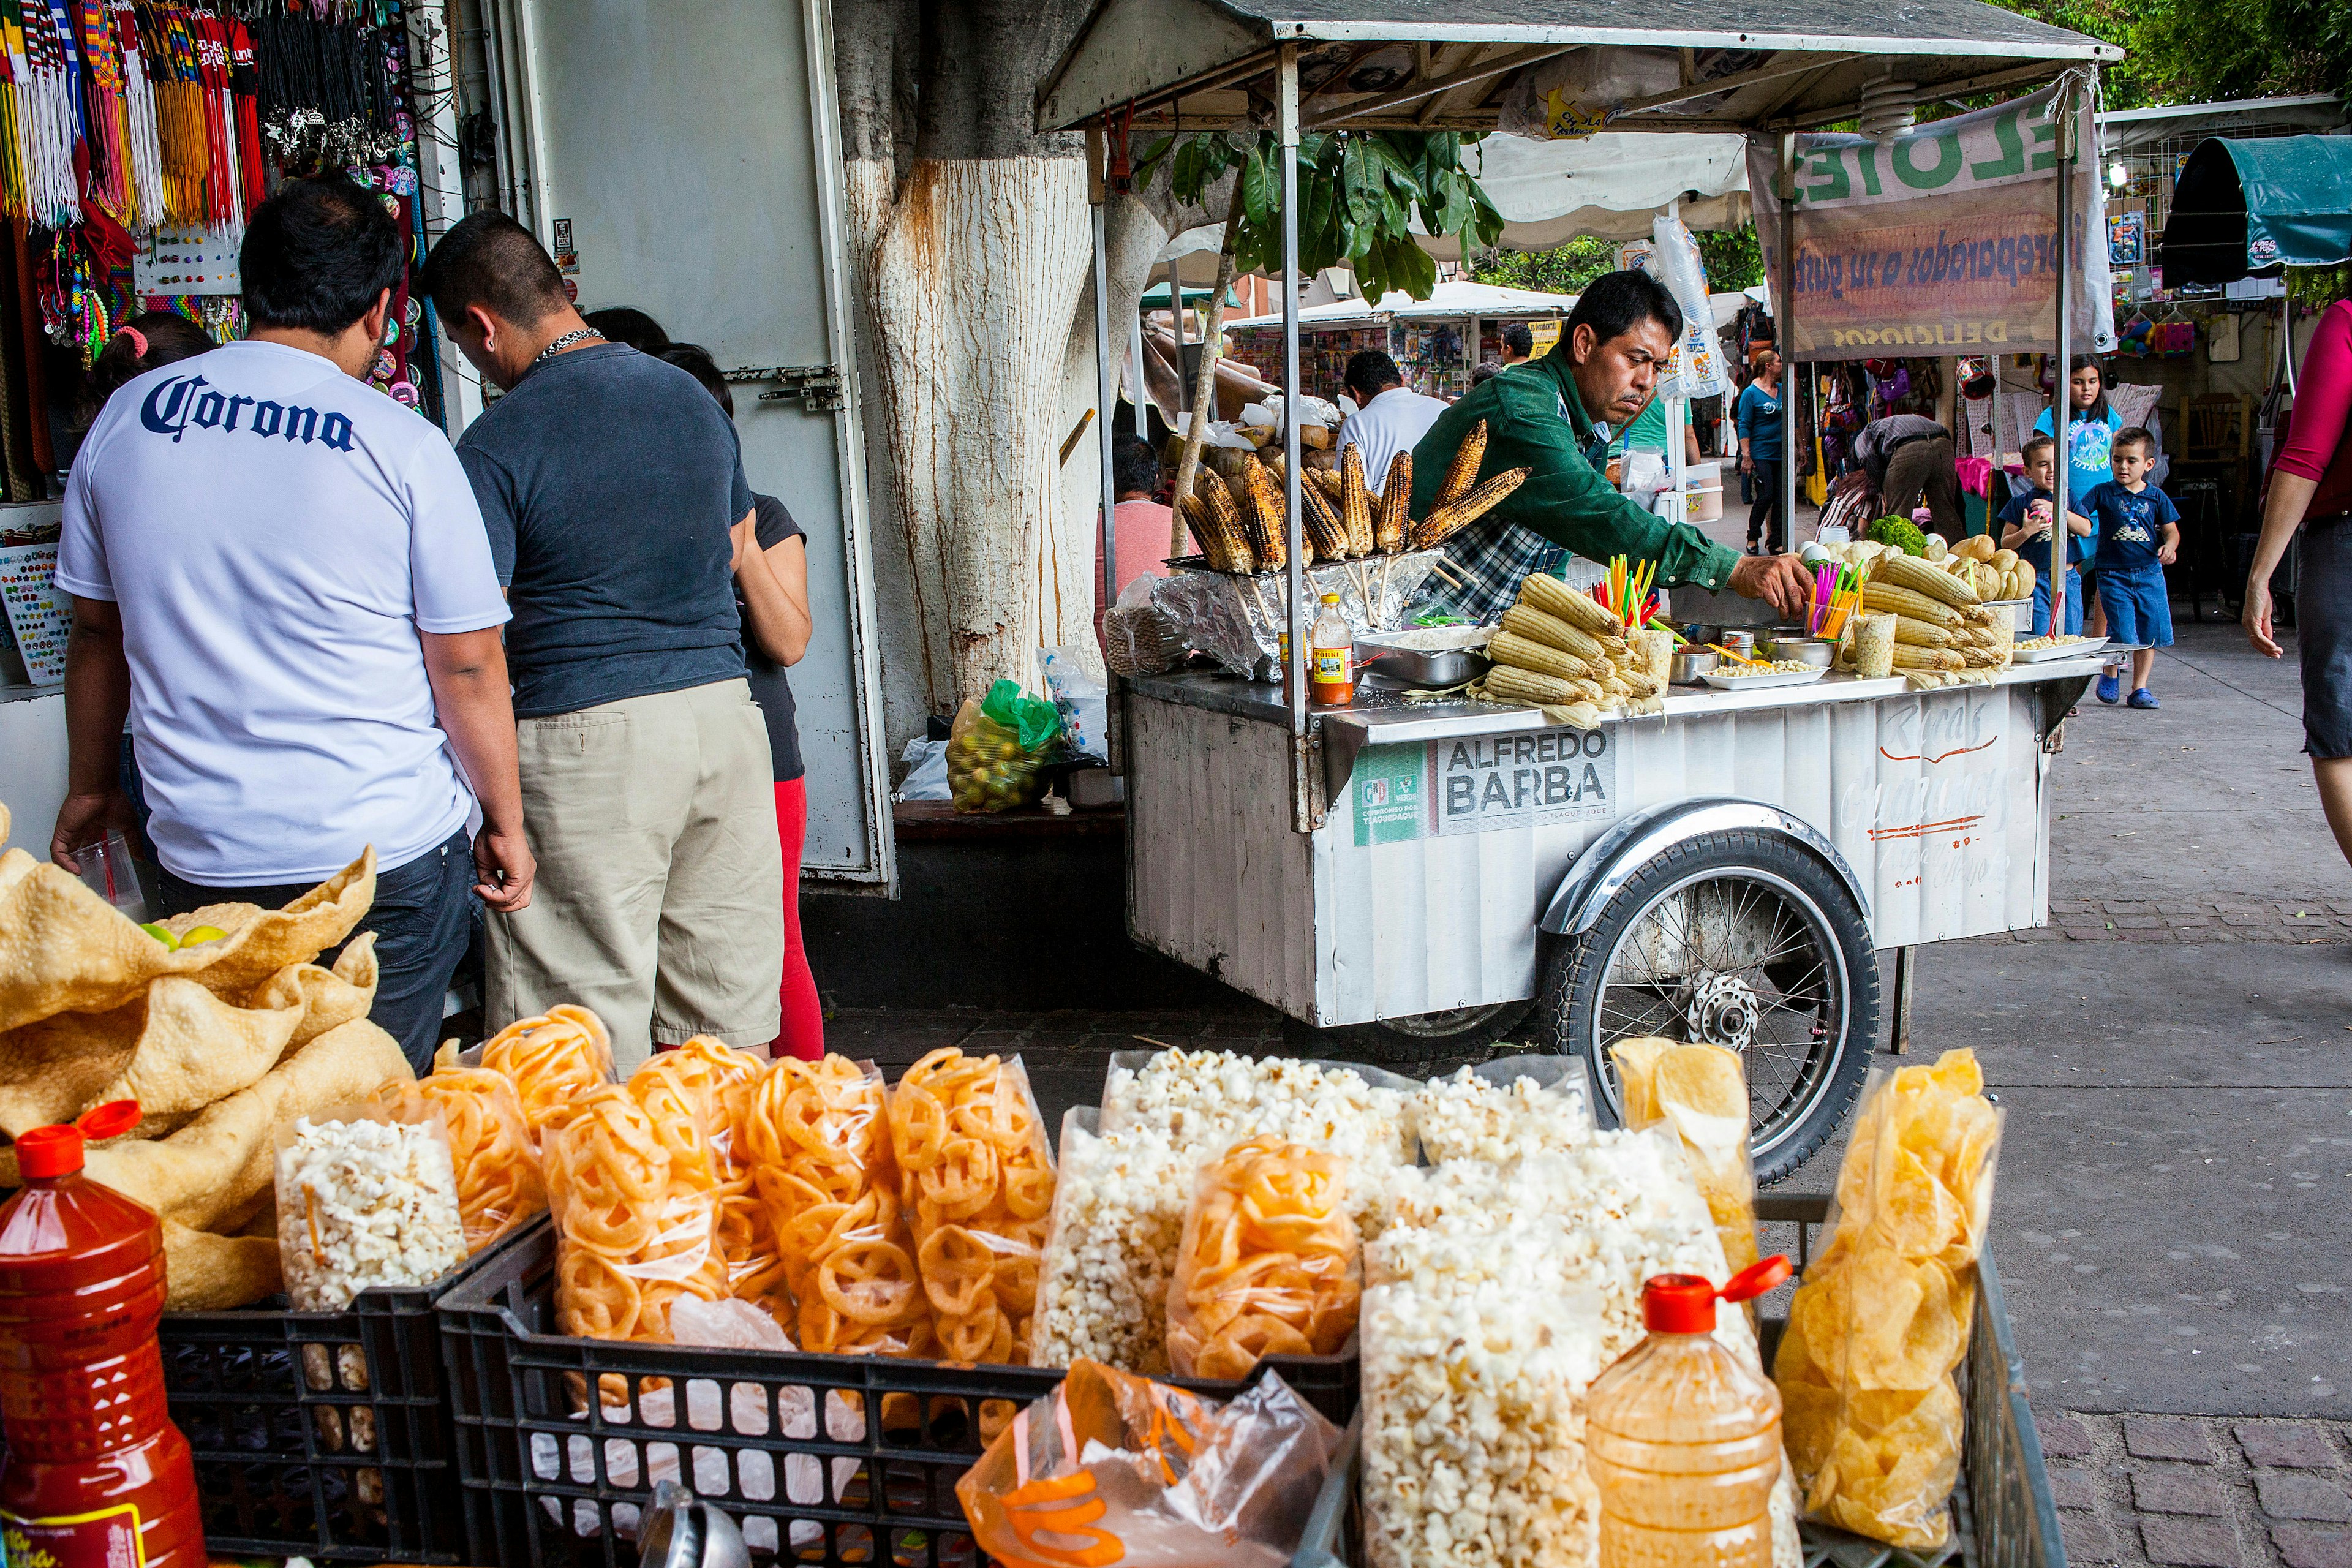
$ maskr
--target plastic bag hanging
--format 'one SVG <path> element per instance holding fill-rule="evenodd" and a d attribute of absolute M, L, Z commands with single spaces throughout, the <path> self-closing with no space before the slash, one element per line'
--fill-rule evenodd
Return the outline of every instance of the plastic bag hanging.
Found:
<path fill-rule="evenodd" d="M 1682 394 L 1685 398 L 1711 396 L 1724 392 L 1727 385 L 1720 347 L 1714 322 L 1703 258 L 1689 229 L 1677 217 L 1662 213 L 1654 219 L 1654 251 L 1644 268 L 1668 289 L 1683 315 L 1683 332 L 1678 343 L 1679 368 Z"/>

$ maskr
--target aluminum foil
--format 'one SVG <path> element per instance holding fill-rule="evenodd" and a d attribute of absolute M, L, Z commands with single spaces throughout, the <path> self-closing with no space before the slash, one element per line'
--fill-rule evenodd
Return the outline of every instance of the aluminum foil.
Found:
<path fill-rule="evenodd" d="M 1180 567 L 1155 587 L 1151 604 L 1173 618 L 1192 647 L 1236 676 L 1257 678 L 1272 672 L 1286 628 L 1287 572 L 1268 572 L 1247 576 Z M 1302 623 L 1311 625 L 1323 594 L 1337 594 L 1339 612 L 1355 636 L 1396 629 L 1409 624 L 1408 605 L 1443 552 L 1431 550 L 1316 564 L 1304 573 L 1309 608 Z"/>

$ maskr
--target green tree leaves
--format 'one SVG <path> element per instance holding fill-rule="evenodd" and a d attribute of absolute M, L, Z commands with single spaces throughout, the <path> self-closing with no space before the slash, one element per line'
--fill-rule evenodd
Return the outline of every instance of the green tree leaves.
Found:
<path fill-rule="evenodd" d="M 1414 218 L 1425 233 L 1457 237 L 1465 253 L 1491 246 L 1502 232 L 1502 219 L 1460 158 L 1469 142 L 1456 132 L 1385 132 L 1302 135 L 1298 153 L 1299 268 L 1302 278 L 1335 266 L 1350 268 L 1367 299 L 1392 289 L 1426 299 L 1436 285 L 1435 264 L 1415 240 Z M 1238 269 L 1277 274 L 1282 266 L 1280 150 L 1271 133 L 1206 132 L 1158 142 L 1146 152 L 1136 171 L 1139 183 L 1148 182 L 1169 159 L 1172 193 L 1178 201 L 1195 205 L 1228 171 L 1240 171 L 1242 206 L 1235 248 Z"/>

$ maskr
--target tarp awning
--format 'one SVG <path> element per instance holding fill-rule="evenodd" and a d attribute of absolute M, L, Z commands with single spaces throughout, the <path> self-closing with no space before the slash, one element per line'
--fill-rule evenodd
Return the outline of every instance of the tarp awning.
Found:
<path fill-rule="evenodd" d="M 1304 331 L 1373 324 L 1388 321 L 1566 319 L 1580 296 L 1516 289 L 1461 279 L 1438 283 L 1430 300 L 1416 300 L 1402 291 L 1386 294 L 1377 305 L 1357 299 L 1303 308 L 1298 316 Z M 1710 304 L 1717 329 L 1726 328 L 1745 304 L 1764 302 L 1766 290 L 1760 285 L 1742 292 L 1710 294 Z M 1279 314 L 1223 321 L 1223 329 L 1279 329 L 1283 320 Z"/>
<path fill-rule="evenodd" d="M 1525 0 L 1499 8 L 1490 0 L 1102 0 L 1037 93 L 1038 128 L 1060 132 L 1132 109 L 1137 127 L 1164 128 L 1174 116 L 1193 130 L 1252 125 L 1262 114 L 1281 45 L 1301 45 L 1302 115 L 1310 128 L 1492 129 L 1512 79 L 1527 68 L 1576 55 L 1640 50 L 1681 60 L 1676 85 L 1615 102 L 1612 129 L 1708 131 L 1808 127 L 1850 117 L 1865 85 L 1890 78 L 1912 84 L 1921 102 L 2045 80 L 2069 63 L 2118 60 L 2120 49 L 1979 0 L 1747 0 L 1733 12 L 1716 0 Z"/>
<path fill-rule="evenodd" d="M 2274 265 L 2337 266 L 2352 259 L 2352 137 L 2299 135 L 2250 140 L 2210 138 L 2192 151 L 2177 182 L 2158 255 L 2166 286 L 2226 283 Z"/>
<path fill-rule="evenodd" d="M 1604 132 L 1585 140 L 1541 142 L 1515 136 L 1490 136 L 1464 156 L 1506 223 L 1497 248 L 1517 251 L 1549 250 L 1581 236 L 1614 242 L 1651 237 L 1654 216 L 1679 199 L 1681 221 L 1696 231 L 1738 228 L 1750 218 L 1743 139 L 1736 135 L 1667 135 Z M 1452 237 L 1418 237 L 1423 248 L 1441 260 L 1460 259 L 1460 244 Z"/>

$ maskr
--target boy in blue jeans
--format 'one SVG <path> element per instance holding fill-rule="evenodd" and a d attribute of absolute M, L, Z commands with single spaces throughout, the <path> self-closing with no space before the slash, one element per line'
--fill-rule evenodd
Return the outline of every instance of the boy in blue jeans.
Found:
<path fill-rule="evenodd" d="M 2037 574 L 2032 607 L 2032 637 L 2047 636 L 2051 616 L 2050 542 L 2054 524 L 2055 445 L 2051 437 L 2036 434 L 2024 444 L 2021 454 L 2023 470 L 2030 488 L 2014 494 L 2000 515 L 1999 548 L 2011 550 L 2034 567 Z M 2084 611 L 2079 566 L 2084 558 L 2081 540 L 2095 531 L 2095 523 L 2079 511 L 2081 497 L 2069 497 L 2065 634 L 2081 634 Z"/>
<path fill-rule="evenodd" d="M 2113 439 L 2111 461 L 2114 479 L 2093 489 L 2083 500 L 2083 509 L 2099 523 L 2098 590 L 2111 636 L 2119 642 L 2148 645 L 2133 655 L 2133 687 L 2127 703 L 2134 709 L 2156 709 L 2160 705 L 2148 687 L 2155 647 L 2171 646 L 2173 638 L 2163 567 L 2175 562 L 2179 546 L 2179 513 L 2168 497 L 2146 484 L 2154 452 L 2154 439 L 2145 428 L 2134 427 L 2119 431 Z M 2099 700 L 2111 705 L 2118 700 L 2118 680 L 2107 674 L 2097 684 Z"/>

